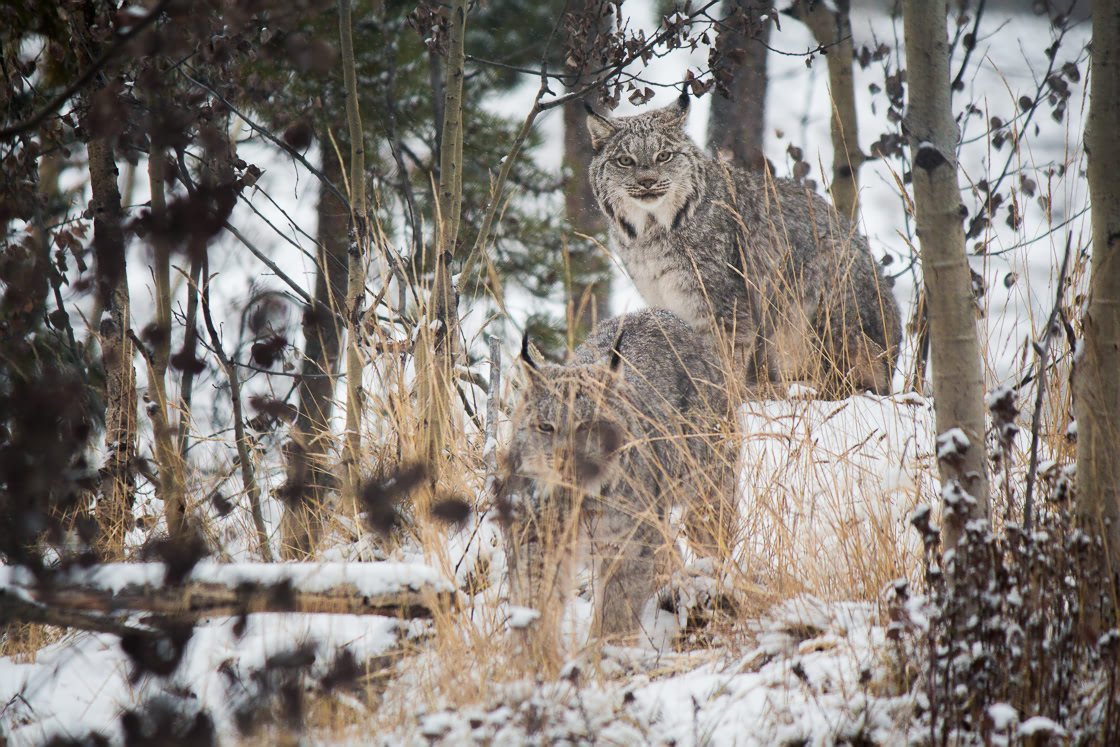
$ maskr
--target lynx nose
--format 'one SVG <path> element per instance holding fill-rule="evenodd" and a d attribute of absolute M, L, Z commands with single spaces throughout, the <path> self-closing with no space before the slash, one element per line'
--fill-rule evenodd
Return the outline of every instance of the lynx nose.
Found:
<path fill-rule="evenodd" d="M 653 188 L 657 184 L 657 179 L 653 177 L 644 177 L 638 179 L 638 184 L 643 188 L 648 190 Z"/>

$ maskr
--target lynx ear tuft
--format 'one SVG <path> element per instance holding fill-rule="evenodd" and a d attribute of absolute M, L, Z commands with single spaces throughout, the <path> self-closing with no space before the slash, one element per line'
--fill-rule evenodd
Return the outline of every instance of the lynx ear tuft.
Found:
<path fill-rule="evenodd" d="M 591 138 L 592 147 L 595 152 L 599 152 L 607 139 L 617 131 L 617 127 L 609 119 L 598 114 L 594 110 L 590 105 L 584 102 L 585 109 L 587 113 L 587 125 Z"/>
<path fill-rule="evenodd" d="M 609 370 L 613 373 L 618 373 L 622 359 L 620 350 L 625 331 L 623 328 L 619 333 L 615 341 L 612 346 L 611 355 L 609 365 Z"/>
<path fill-rule="evenodd" d="M 687 120 L 690 107 L 690 97 L 686 89 L 681 94 L 676 101 L 660 110 L 660 114 L 662 119 L 667 126 L 682 128 Z"/>
<path fill-rule="evenodd" d="M 531 358 L 529 336 L 527 332 L 523 336 L 520 355 L 522 361 L 530 371 L 537 371 L 537 363 Z"/>

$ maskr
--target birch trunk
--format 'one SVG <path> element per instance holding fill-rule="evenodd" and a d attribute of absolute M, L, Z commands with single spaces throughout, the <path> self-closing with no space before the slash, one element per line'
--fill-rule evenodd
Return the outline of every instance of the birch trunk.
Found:
<path fill-rule="evenodd" d="M 913 188 L 930 333 L 936 427 L 939 435 L 960 427 L 971 444 L 955 459 L 939 459 L 939 470 L 944 492 L 957 483 L 975 502 L 960 501 L 958 511 L 946 511 L 942 538 L 946 550 L 954 548 L 968 519 L 988 517 L 988 478 L 984 444 L 985 430 L 984 387 L 963 226 L 964 209 L 959 196 L 956 150 L 959 134 L 952 115 L 946 19 L 942 3 L 923 0 L 903 0 L 903 14 L 909 91 L 906 124 L 909 130 L 913 169 Z"/>
<path fill-rule="evenodd" d="M 1077 448 L 1077 472 L 1078 478 L 1077 511 L 1088 532 L 1102 536 L 1108 549 L 1108 561 L 1114 585 L 1120 569 L 1120 183 L 1114 170 L 1120 159 L 1120 141 L 1116 136 L 1116 124 L 1120 119 L 1120 6 L 1098 1 L 1092 4 L 1092 51 L 1089 112 L 1085 136 L 1092 215 L 1092 243 L 1089 300 L 1082 324 L 1083 336 L 1074 371 L 1075 413 L 1078 427 Z"/>

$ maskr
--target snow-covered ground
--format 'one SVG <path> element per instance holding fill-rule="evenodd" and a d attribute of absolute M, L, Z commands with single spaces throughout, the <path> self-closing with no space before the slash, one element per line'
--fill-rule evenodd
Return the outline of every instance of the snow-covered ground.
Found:
<path fill-rule="evenodd" d="M 250 672 L 307 641 L 315 645 L 308 680 L 322 677 L 340 649 L 350 649 L 359 663 L 408 643 L 414 655 L 401 658 L 377 708 L 349 698 L 355 726 L 314 732 L 311 741 L 353 743 L 548 744 L 560 741 L 629 744 L 832 744 L 842 740 L 894 745 L 907 739 L 911 696 L 898 689 L 884 613 L 890 580 L 913 575 L 921 541 L 907 523 L 911 510 L 937 496 L 932 409 L 927 401 L 913 394 L 826 402 L 796 399 L 749 404 L 741 413 L 744 433 L 741 506 L 749 531 L 740 555 L 745 609 L 752 610 L 709 646 L 681 653 L 673 644 L 682 621 L 651 602 L 645 620 L 650 639 L 643 648 L 609 650 L 596 660 L 585 642 L 589 613 L 587 602 L 573 601 L 567 625 L 571 664 L 557 683 L 506 675 L 480 684 L 478 694 L 420 689 L 422 683 L 469 678 L 472 666 L 489 672 L 484 642 L 508 636 L 499 531 L 486 517 L 456 535 L 433 557 L 400 557 L 463 584 L 475 571 L 493 581 L 463 611 L 457 626 L 475 633 L 469 655 L 450 656 L 427 646 L 430 625 L 366 616 L 254 613 L 242 632 L 234 619 L 218 618 L 197 625 L 173 678 L 133 677 L 118 639 L 104 634 L 69 634 L 26 659 L 0 658 L 0 733 L 12 744 L 39 744 L 53 735 L 80 737 L 93 730 L 121 739 L 120 713 L 163 691 L 208 711 L 224 740 L 236 735 L 236 714 L 246 698 L 258 697 Z M 977 241 L 988 242 L 989 252 L 972 260 L 987 283 L 982 330 L 991 385 L 1021 374 L 1019 352 L 1048 312 L 1066 235 L 1086 243 L 1089 219 L 1080 144 L 1086 101 L 1077 84 L 1062 123 L 1042 113 L 1012 165 L 1037 183 L 1036 197 L 1019 197 L 1023 223 L 1013 230 L 1000 216 Z M 1010 151 L 992 149 L 982 130 L 991 116 L 1014 120 L 1020 95 L 1034 95 L 1052 33 L 1045 18 L 989 16 L 981 25 L 971 73 L 957 102 L 972 101 L 984 114 L 964 120 L 961 186 L 997 178 Z M 771 39 L 766 153 L 782 175 L 792 168 L 785 149 L 792 143 L 803 149 L 819 183 L 830 173 L 829 103 L 824 59 L 807 68 L 799 53 L 816 46 L 803 26 L 786 18 Z M 905 316 L 912 311 L 919 275 L 905 269 L 913 236 L 893 172 L 898 162 L 870 161 L 861 168 L 863 224 L 876 256 L 890 254 L 899 273 L 895 290 Z M 310 180 L 285 159 L 261 152 L 243 152 L 245 160 L 269 163 L 259 185 L 302 227 L 315 223 Z M 245 261 L 227 236 L 229 252 L 211 251 L 217 318 L 235 318 L 250 288 L 281 286 Z M 884 85 L 881 65 L 855 70 L 862 150 L 888 128 L 885 103 L 868 89 Z M 855 46 L 900 45 L 901 26 L 883 15 L 854 12 Z M 685 68 L 705 69 L 706 53 L 681 52 L 653 64 L 647 74 L 662 83 L 677 80 Z M 134 320 L 151 319 L 150 277 L 142 262 L 131 262 Z M 242 205 L 231 221 L 259 246 L 276 244 L 270 230 Z M 272 256 L 293 278 L 310 279 L 314 267 L 306 256 L 278 245 Z M 1087 26 L 1068 34 L 1057 58 L 1084 66 Z M 224 472 L 233 455 L 227 444 L 202 444 L 213 473 Z M 617 313 L 643 305 L 621 274 L 613 306 Z M 522 116 L 536 81 L 494 105 Z M 704 143 L 707 98 L 696 101 L 688 132 Z M 562 121 L 554 112 L 540 122 L 547 142 L 560 142 Z M 279 226 L 290 224 L 256 192 L 248 197 Z M 693 578 L 677 579 L 683 591 L 704 589 L 704 569 L 693 569 Z M 652 28 L 651 4 L 634 4 L 634 22 Z M 558 168 L 558 147 L 532 154 L 544 165 Z M 509 295 L 511 314 L 528 314 L 530 299 Z M 266 496 L 283 478 L 263 470 Z M 266 520 L 278 524 L 279 507 L 266 498 Z M 247 541 L 233 556 L 248 560 L 253 542 Z M 261 376 L 248 386 L 267 393 L 268 382 Z M 333 578 L 347 572 L 324 565 L 321 572 Z M 289 229 L 291 238 L 310 251 L 312 244 Z M 676 94 L 660 88 L 655 107 Z M 132 202 L 147 200 L 139 181 Z M 208 404 L 209 380 L 197 387 Z M 345 559 L 347 548 L 336 548 L 329 557 Z M 228 418 L 215 404 L 213 421 Z M 372 736 L 368 724 L 390 729 Z"/>
<path fill-rule="evenodd" d="M 712 646 L 682 654 L 677 645 L 688 609 L 719 584 L 701 563 L 688 567 L 669 584 L 680 603 L 672 613 L 651 599 L 644 614 L 646 641 L 640 648 L 599 650 L 588 639 L 590 603 L 578 598 L 570 605 L 564 626 L 569 653 L 568 678 L 551 684 L 518 679 L 497 681 L 482 701 L 464 708 L 458 693 L 441 697 L 426 681 L 487 651 L 463 652 L 450 661 L 431 651 L 400 664 L 400 680 L 389 685 L 382 706 L 397 715 L 394 734 L 380 738 L 385 744 L 422 743 L 439 735 L 449 744 L 601 739 L 626 744 L 773 744 L 802 739 L 821 744 L 862 734 L 881 744 L 906 733 L 909 695 L 892 690 L 883 619 L 876 602 L 831 602 L 803 593 L 779 602 L 775 589 L 815 588 L 833 597 L 854 591 L 862 598 L 878 598 L 884 585 L 912 568 L 919 537 L 906 524 L 913 505 L 932 498 L 930 405 L 913 395 L 893 397 L 861 396 L 838 402 L 800 400 L 746 405 L 740 506 L 749 526 L 740 569 L 747 581 L 728 583 L 744 590 L 737 604 L 766 610 L 762 617 L 742 616 Z M 324 674 L 339 649 L 348 648 L 359 662 L 391 649 L 402 632 L 423 630 L 428 624 L 346 615 L 254 613 L 239 637 L 232 618 L 216 618 L 197 625 L 174 676 L 130 678 L 131 664 L 116 636 L 74 634 L 35 653 L 34 662 L 0 661 L 0 724 L 12 744 L 36 744 L 53 735 L 80 736 L 91 731 L 121 736 L 119 713 L 168 691 L 209 712 L 220 732 L 233 734 L 246 682 L 272 657 L 310 642 L 317 656 L 305 675 L 310 681 Z M 415 564 L 307 564 L 287 572 L 275 564 L 262 576 L 259 565 L 202 562 L 187 579 L 237 585 L 246 580 L 290 581 L 297 590 L 318 591 L 348 583 L 371 595 L 417 584 L 441 585 L 439 573 Z M 491 517 L 454 534 L 447 548 L 448 564 L 459 567 L 458 582 L 481 569 L 491 583 L 461 613 L 482 639 L 504 639 L 509 628 L 533 622 L 506 611 L 503 558 Z M 73 571 L 65 581 L 113 590 L 160 583 L 159 564 L 123 565 Z M 30 584 L 27 574 L 0 567 L 0 585 Z M 358 744 L 369 740 L 344 728 L 330 738 Z"/>

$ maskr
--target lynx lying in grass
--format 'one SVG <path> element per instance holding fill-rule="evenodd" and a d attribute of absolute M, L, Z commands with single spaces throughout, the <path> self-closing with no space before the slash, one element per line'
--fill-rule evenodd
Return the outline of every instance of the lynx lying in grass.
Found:
<path fill-rule="evenodd" d="M 610 638 L 632 638 L 639 633 L 640 612 L 655 590 L 655 570 L 671 556 L 667 517 L 671 505 L 683 506 L 689 543 L 702 555 L 727 555 L 734 540 L 736 451 L 727 437 L 730 419 L 722 374 L 703 338 L 671 313 L 647 310 L 606 321 L 576 352 L 576 361 L 565 366 L 532 362 L 525 343 L 522 355 L 528 386 L 514 416 L 512 441 L 504 466 L 500 502 L 511 512 L 505 533 L 512 602 L 557 618 L 570 593 L 577 548 L 593 560 L 594 594 L 593 633 Z M 556 649 L 555 626 L 544 618 L 537 623 L 537 650 L 546 655 Z"/>
<path fill-rule="evenodd" d="M 629 117 L 607 118 L 589 111 L 588 123 L 595 155 L 590 165 L 590 183 L 609 224 L 611 244 L 649 305 L 671 310 L 700 332 L 732 342 L 736 365 L 747 385 L 807 381 L 837 397 L 861 388 L 888 394 L 901 338 L 900 314 L 888 282 L 871 256 L 867 241 L 820 196 L 798 183 L 728 166 L 704 155 L 683 130 L 689 107 L 687 94 L 668 107 Z"/>

